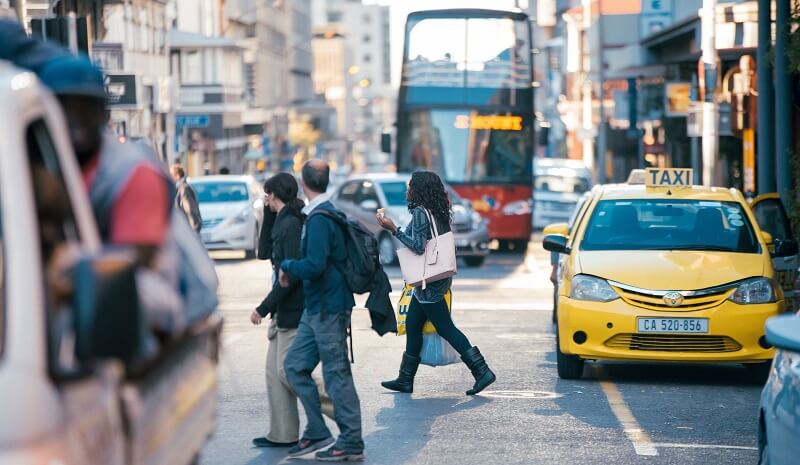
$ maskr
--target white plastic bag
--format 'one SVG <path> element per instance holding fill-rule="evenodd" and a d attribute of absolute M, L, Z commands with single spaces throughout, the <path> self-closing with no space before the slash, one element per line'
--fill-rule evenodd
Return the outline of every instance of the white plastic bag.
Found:
<path fill-rule="evenodd" d="M 437 333 L 433 334 L 427 334 L 423 335 L 423 344 L 420 356 L 422 364 L 435 367 L 438 366 L 443 366 L 460 362 L 460 356 L 456 350 L 441 336 Z"/>

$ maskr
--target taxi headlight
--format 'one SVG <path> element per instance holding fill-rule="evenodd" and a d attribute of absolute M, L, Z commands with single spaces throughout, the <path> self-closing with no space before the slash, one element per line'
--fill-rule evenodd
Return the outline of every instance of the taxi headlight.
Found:
<path fill-rule="evenodd" d="M 573 278 L 570 295 L 571 298 L 577 300 L 607 302 L 615 300 L 621 296 L 610 286 L 606 280 L 592 276 L 586 275 L 578 275 Z"/>
<path fill-rule="evenodd" d="M 738 304 L 762 304 L 775 302 L 776 297 L 775 289 L 770 279 L 765 278 L 752 278 L 741 283 L 733 294 L 728 299 Z"/>

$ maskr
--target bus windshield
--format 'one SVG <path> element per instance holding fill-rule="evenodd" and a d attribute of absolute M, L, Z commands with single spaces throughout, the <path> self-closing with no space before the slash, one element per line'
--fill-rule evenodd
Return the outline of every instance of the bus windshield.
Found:
<path fill-rule="evenodd" d="M 401 85 L 407 89 L 407 103 L 494 104 L 514 104 L 528 97 L 530 88 L 530 45 L 526 21 L 504 17 L 478 18 L 445 18 L 431 17 L 408 21 L 407 30 L 407 45 Z"/>
<path fill-rule="evenodd" d="M 452 183 L 473 183 L 490 182 L 513 183 L 530 183 L 531 173 L 531 123 L 528 117 L 511 113 L 489 113 L 464 110 L 436 109 L 412 111 L 400 114 L 398 140 L 398 169 L 402 172 L 410 172 L 418 168 L 444 173 L 446 181 Z"/>

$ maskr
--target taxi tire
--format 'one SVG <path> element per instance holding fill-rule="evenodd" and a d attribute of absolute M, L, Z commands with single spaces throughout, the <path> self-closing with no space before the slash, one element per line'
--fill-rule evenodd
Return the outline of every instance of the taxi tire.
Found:
<path fill-rule="evenodd" d="M 576 356 L 565 354 L 561 351 L 558 337 L 556 341 L 557 347 L 557 369 L 559 378 L 567 380 L 576 380 L 582 377 L 584 365 L 584 360 Z"/>
<path fill-rule="evenodd" d="M 772 365 L 772 361 L 767 361 L 765 362 L 744 364 L 748 374 L 748 377 L 754 384 L 761 385 L 765 384 L 770 374 L 771 369 Z"/>

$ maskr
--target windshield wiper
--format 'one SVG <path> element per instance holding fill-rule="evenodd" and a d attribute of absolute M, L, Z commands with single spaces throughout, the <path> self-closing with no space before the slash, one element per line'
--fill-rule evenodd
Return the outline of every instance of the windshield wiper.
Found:
<path fill-rule="evenodd" d="M 733 248 L 728 247 L 705 245 L 688 245 L 684 246 L 681 246 L 664 248 L 667 250 L 695 251 L 708 251 L 731 252 L 739 252 L 738 250 Z"/>

